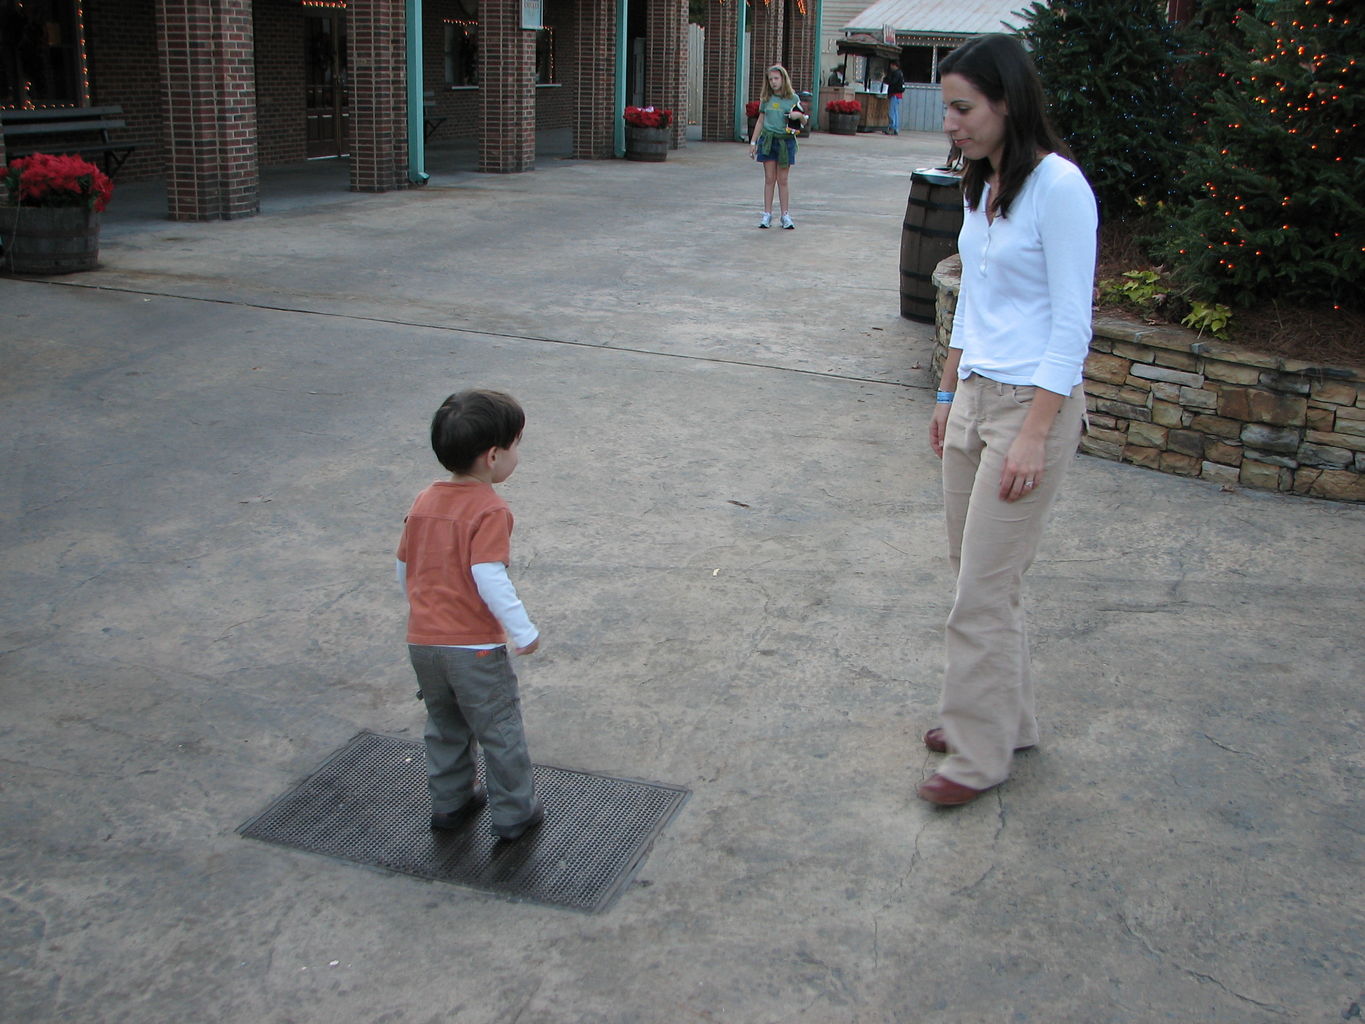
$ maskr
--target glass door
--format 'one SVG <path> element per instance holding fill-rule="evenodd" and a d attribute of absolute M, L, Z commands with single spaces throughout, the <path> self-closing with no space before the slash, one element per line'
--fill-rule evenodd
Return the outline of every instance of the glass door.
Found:
<path fill-rule="evenodd" d="M 305 81 L 306 153 L 309 158 L 342 156 L 348 153 L 347 133 L 348 111 L 346 21 L 344 13 L 310 13 L 305 19 Z"/>

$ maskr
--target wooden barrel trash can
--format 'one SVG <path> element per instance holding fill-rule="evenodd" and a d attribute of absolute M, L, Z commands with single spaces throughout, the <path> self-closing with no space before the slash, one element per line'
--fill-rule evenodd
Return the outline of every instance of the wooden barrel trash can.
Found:
<path fill-rule="evenodd" d="M 903 227 L 900 262 L 900 315 L 904 318 L 926 323 L 935 322 L 936 294 L 931 275 L 939 262 L 956 252 L 958 235 L 963 221 L 961 182 L 957 175 L 938 169 L 921 168 L 912 172 L 911 185 Z"/>
<path fill-rule="evenodd" d="M 861 114 L 847 114 L 832 112 L 827 112 L 827 131 L 832 134 L 849 135 L 856 135 Z"/>
<path fill-rule="evenodd" d="M 54 275 L 95 269 L 98 265 L 100 214 L 85 206 L 52 207 L 0 206 L 0 269 L 19 274 Z"/>
<path fill-rule="evenodd" d="M 669 146 L 669 128 L 646 128 L 626 125 L 626 159 L 647 162 L 662 162 L 666 160 Z"/>

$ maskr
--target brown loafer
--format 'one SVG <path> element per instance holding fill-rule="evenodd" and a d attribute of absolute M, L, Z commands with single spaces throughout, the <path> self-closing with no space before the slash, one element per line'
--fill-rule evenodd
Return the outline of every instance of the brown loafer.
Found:
<path fill-rule="evenodd" d="M 932 752 L 944 754 L 948 753 L 948 747 L 944 730 L 940 727 L 935 727 L 927 731 L 923 737 L 924 745 Z"/>
<path fill-rule="evenodd" d="M 917 795 L 922 799 L 939 806 L 958 806 L 966 804 L 980 796 L 986 790 L 977 790 L 957 783 L 937 773 L 918 786 Z"/>
<path fill-rule="evenodd" d="M 945 731 L 940 727 L 935 727 L 927 731 L 922 738 L 926 748 L 935 753 L 945 754 L 949 752 Z M 1016 753 L 1022 752 L 1034 749 L 1034 745 L 1028 745 L 1014 748 Z"/>

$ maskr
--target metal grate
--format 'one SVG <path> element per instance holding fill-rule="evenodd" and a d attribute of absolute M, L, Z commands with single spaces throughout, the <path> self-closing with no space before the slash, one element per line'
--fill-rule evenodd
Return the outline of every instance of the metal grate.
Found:
<path fill-rule="evenodd" d="M 605 910 L 631 880 L 658 835 L 691 793 L 685 788 L 612 777 L 542 765 L 533 766 L 536 789 L 546 809 L 546 823 L 516 842 L 499 842 L 491 835 L 486 807 L 455 830 L 430 830 L 423 744 L 362 731 L 315 773 L 237 830 L 244 836 L 419 877 L 462 885 L 522 900 L 596 913 Z"/>

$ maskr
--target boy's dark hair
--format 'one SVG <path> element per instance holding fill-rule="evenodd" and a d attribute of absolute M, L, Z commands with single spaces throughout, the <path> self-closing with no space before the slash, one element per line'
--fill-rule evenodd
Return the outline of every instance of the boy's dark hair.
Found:
<path fill-rule="evenodd" d="M 1007 104 L 1006 136 L 1001 168 L 994 168 L 1000 179 L 999 193 L 995 198 L 1001 216 L 1007 216 L 1012 202 L 1037 163 L 1036 150 L 1059 154 L 1075 163 L 1074 156 L 1050 123 L 1042 84 L 1031 57 L 1017 39 L 1001 34 L 990 34 L 974 38 L 951 52 L 939 64 L 940 77 L 950 74 L 960 75 L 993 102 Z M 986 159 L 968 161 L 963 180 L 963 188 L 970 208 L 976 210 L 992 169 Z"/>
<path fill-rule="evenodd" d="M 523 409 L 511 396 L 499 391 L 472 389 L 451 395 L 444 401 L 433 417 L 431 428 L 432 447 L 441 465 L 453 474 L 465 474 L 480 455 L 492 448 L 510 448 L 524 430 L 525 416 Z"/>

